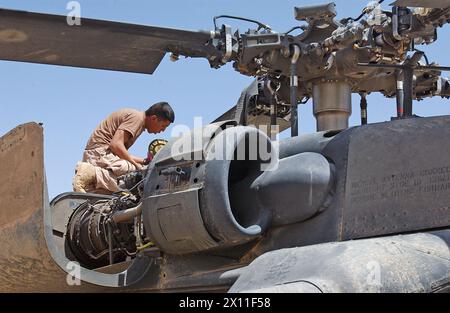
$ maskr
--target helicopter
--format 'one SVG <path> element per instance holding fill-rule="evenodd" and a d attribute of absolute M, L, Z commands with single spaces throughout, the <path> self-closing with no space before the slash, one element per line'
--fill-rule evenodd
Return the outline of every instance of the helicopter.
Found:
<path fill-rule="evenodd" d="M 338 20 L 335 3 L 295 7 L 295 19 L 303 23 L 281 34 L 260 21 L 228 15 L 215 16 L 212 31 L 193 31 L 84 19 L 82 28 L 69 27 L 66 17 L 0 9 L 0 59 L 5 60 L 153 74 L 167 52 L 175 62 L 181 56 L 206 59 L 211 67 L 217 69 L 231 62 L 238 73 L 256 78 L 243 92 L 236 105 L 210 124 L 171 140 L 157 153 L 147 169 L 121 177 L 123 192 L 111 195 L 64 193 L 49 202 L 43 165 L 43 127 L 34 123 L 19 126 L 1 138 L 2 204 L 6 204 L 0 226 L 2 238 L 0 259 L 5 270 L 0 276 L 0 291 L 162 291 L 300 292 L 450 292 L 450 219 L 449 194 L 450 166 L 446 157 L 449 151 L 449 116 L 419 118 L 413 115 L 413 101 L 428 97 L 450 98 L 450 81 L 440 74 L 450 68 L 431 62 L 417 46 L 437 42 L 437 29 L 450 21 L 450 0 L 397 0 L 389 11 L 380 9 L 381 1 L 371 1 L 358 17 Z M 388 122 L 367 124 L 367 94 L 376 92 L 396 100 L 397 116 Z M 298 105 L 312 98 L 317 133 L 298 135 Z M 361 95 L 361 126 L 349 127 L 352 93 Z M 242 33 L 225 24 L 217 25 L 219 19 L 239 19 L 256 24 L 256 28 Z M 291 137 L 275 142 L 274 126 L 291 130 Z M 270 129 L 262 132 L 260 125 L 271 125 Z M 367 279 L 374 270 L 378 279 Z M 224 153 L 223 158 L 216 158 L 217 151 Z M 17 155 L 28 156 L 24 163 Z M 266 150 L 266 155 L 251 152 Z"/>

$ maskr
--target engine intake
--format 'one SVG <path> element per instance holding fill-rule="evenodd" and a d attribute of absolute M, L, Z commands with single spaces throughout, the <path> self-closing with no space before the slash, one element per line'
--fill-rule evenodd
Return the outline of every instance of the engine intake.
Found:
<path fill-rule="evenodd" d="M 143 212 L 143 220 L 147 235 L 162 251 L 173 254 L 182 254 L 239 245 L 257 239 L 272 225 L 282 225 L 302 221 L 319 212 L 323 207 L 333 188 L 333 169 L 325 157 L 316 153 L 305 153 L 279 161 L 276 147 L 264 133 L 255 128 L 241 126 L 226 128 L 227 123 L 216 123 L 184 135 L 169 142 L 160 152 L 150 166 L 144 189 Z M 202 144 L 192 142 L 196 138 L 202 138 Z M 193 160 L 192 156 L 202 157 Z"/>

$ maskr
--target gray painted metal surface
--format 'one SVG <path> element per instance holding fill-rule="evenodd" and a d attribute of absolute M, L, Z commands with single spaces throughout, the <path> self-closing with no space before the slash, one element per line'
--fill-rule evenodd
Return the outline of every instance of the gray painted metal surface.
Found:
<path fill-rule="evenodd" d="M 439 292 L 450 285 L 450 229 L 438 232 L 417 234 L 350 241 L 338 243 L 329 243 L 303 247 L 278 250 L 266 253 L 253 261 L 248 267 L 238 270 L 239 278 L 228 291 L 233 292 L 355 292 Z"/>
<path fill-rule="evenodd" d="M 439 228 L 450 225 L 450 164 L 447 156 L 450 154 L 450 118 L 446 116 L 429 118 L 400 120 L 389 123 L 382 123 L 359 127 L 349 132 L 347 171 L 343 204 L 344 222 L 342 232 L 343 239 L 366 237 L 425 229 Z"/>

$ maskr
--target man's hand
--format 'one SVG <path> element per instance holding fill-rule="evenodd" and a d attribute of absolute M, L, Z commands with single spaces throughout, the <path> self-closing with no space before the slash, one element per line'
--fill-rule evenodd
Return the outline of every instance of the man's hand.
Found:
<path fill-rule="evenodd" d="M 135 169 L 141 170 L 144 162 L 143 158 L 139 158 L 131 156 L 125 146 L 125 143 L 130 139 L 131 135 L 129 132 L 122 130 L 117 130 L 111 142 L 109 147 L 112 152 L 120 158 L 129 162 L 133 164 L 137 168 Z"/>
<path fill-rule="evenodd" d="M 143 158 L 137 157 L 135 156 L 131 156 L 133 160 L 137 163 L 141 165 L 145 165 L 145 159 Z"/>
<path fill-rule="evenodd" d="M 137 163 L 133 163 L 133 164 L 136 168 L 136 170 L 142 170 L 143 169 L 143 165 L 140 164 L 136 162 Z"/>

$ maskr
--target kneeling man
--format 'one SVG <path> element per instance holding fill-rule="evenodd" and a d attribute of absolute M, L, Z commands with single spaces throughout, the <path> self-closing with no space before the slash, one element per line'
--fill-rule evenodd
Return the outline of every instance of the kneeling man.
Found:
<path fill-rule="evenodd" d="M 100 123 L 89 139 L 83 155 L 83 161 L 77 164 L 73 181 L 73 191 L 78 192 L 111 193 L 119 191 L 117 183 L 117 177 L 142 168 L 146 161 L 144 158 L 133 156 L 129 154 L 128 150 L 145 129 L 149 133 L 159 133 L 165 130 L 169 124 L 174 122 L 175 116 L 174 112 L 170 105 L 166 102 L 160 102 L 153 105 L 144 112 L 132 109 L 123 109 L 113 113 Z"/>

